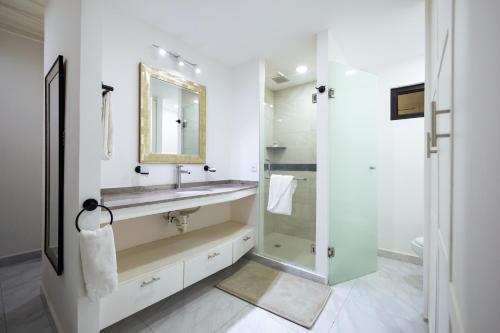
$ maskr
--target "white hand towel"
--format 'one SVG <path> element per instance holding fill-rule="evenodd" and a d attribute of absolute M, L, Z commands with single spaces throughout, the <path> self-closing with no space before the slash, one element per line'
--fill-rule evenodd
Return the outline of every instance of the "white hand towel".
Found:
<path fill-rule="evenodd" d="M 113 137 L 112 115 L 111 108 L 111 92 L 107 92 L 102 98 L 101 121 L 102 131 L 103 149 L 104 159 L 111 159 L 112 155 Z"/>
<path fill-rule="evenodd" d="M 291 215 L 292 209 L 292 203 L 293 195 L 296 189 L 297 185 L 297 181 L 293 176 L 287 175 L 271 175 L 270 183 L 269 188 L 268 211 L 276 214 Z"/>
<path fill-rule="evenodd" d="M 97 300 L 102 297 L 116 290 L 118 282 L 117 273 L 117 265 L 115 248 L 113 231 L 111 225 L 95 230 L 81 230 L 80 235 L 80 249 L 83 273 L 87 294 L 87 296 L 93 300 Z"/>

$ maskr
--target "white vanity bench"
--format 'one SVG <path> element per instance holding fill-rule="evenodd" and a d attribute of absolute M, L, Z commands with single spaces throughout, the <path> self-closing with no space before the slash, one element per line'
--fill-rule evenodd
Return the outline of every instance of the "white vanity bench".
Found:
<path fill-rule="evenodd" d="M 238 221 L 222 221 L 217 224 L 131 247 L 117 252 L 119 286 L 117 291 L 101 299 L 100 316 L 100 328 L 102 329 L 199 281 L 236 262 L 256 245 L 256 235 L 254 226 Z M 113 211 L 116 223 L 127 223 L 127 219 L 201 206 L 238 200 L 257 194 L 257 184 L 253 182 L 233 182 L 187 188 L 179 191 L 172 189 L 156 189 L 152 191 L 103 194 L 103 203 Z M 108 221 L 107 213 L 103 212 L 102 221 Z"/>

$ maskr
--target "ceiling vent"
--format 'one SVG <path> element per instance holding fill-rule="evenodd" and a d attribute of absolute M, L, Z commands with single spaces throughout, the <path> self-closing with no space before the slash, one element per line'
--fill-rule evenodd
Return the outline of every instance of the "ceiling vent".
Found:
<path fill-rule="evenodd" d="M 286 75 L 280 72 L 277 72 L 276 76 L 272 77 L 272 79 L 275 83 L 279 84 L 284 83 L 290 81 L 286 76 Z"/>

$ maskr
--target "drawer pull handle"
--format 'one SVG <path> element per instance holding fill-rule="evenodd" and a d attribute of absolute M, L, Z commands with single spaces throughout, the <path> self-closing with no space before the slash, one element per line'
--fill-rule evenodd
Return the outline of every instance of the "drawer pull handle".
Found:
<path fill-rule="evenodd" d="M 243 242 L 244 240 L 245 242 L 251 239 L 251 237 L 249 236 L 245 236 L 247 237 L 243 238 Z"/>
<path fill-rule="evenodd" d="M 153 277 L 151 280 L 147 281 L 143 281 L 140 286 L 140 287 L 144 287 L 155 282 L 159 281 L 160 279 L 160 277 Z"/>
<path fill-rule="evenodd" d="M 209 259 L 211 259 L 215 257 L 220 255 L 220 253 L 216 252 L 214 252 L 211 256 L 209 253 L 208 258 Z"/>

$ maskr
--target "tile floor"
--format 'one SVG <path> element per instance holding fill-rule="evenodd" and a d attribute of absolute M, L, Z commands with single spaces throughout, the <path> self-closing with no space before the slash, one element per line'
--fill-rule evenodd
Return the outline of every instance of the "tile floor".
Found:
<path fill-rule="evenodd" d="M 311 251 L 311 245 L 315 242 L 311 240 L 274 232 L 264 236 L 264 253 L 268 256 L 283 260 L 287 262 L 310 270 L 314 270 L 315 263 L 315 259 L 314 255 Z"/>
<path fill-rule="evenodd" d="M 51 326 L 47 312 L 40 296 L 41 272 L 41 263 L 40 259 L 34 259 L 18 264 L 0 267 L 0 333 L 29 333 L 33 332 L 40 333 L 45 333 L 54 332 Z"/>
<path fill-rule="evenodd" d="M 361 278 L 334 286 L 332 294 L 324 310 L 313 328 L 308 330 L 227 294 L 212 286 L 228 276 L 242 264 L 241 262 L 206 279 L 104 330 L 109 333 L 114 332 L 132 333 L 141 332 L 173 332 L 177 333 L 212 332 L 256 332 L 260 333 L 301 332 L 352 333 L 427 332 L 427 327 L 421 318 L 422 298 L 422 275 L 420 266 L 384 258 L 379 258 L 379 271 Z M 0 333 L 20 332 L 25 333 L 53 332 L 45 309 L 39 294 L 40 276 L 40 261 L 34 260 L 19 264 L 0 268 Z"/>

